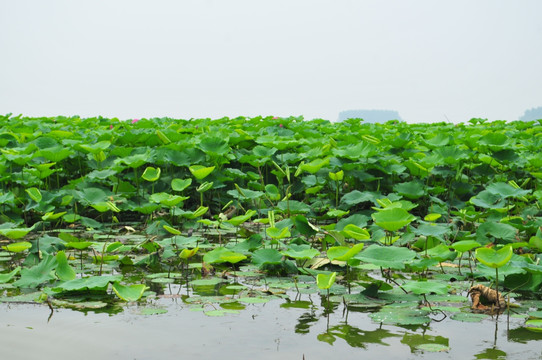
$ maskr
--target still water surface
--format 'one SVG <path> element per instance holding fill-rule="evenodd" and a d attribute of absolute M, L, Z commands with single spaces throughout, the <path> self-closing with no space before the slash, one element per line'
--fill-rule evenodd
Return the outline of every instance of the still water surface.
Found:
<path fill-rule="evenodd" d="M 250 304 L 238 314 L 228 314 L 222 317 L 210 317 L 199 311 L 192 311 L 178 298 L 159 300 L 156 304 L 169 310 L 166 314 L 140 315 L 141 307 L 135 304 L 128 305 L 121 313 L 113 315 L 90 312 L 86 313 L 65 309 L 57 309 L 49 320 L 50 309 L 44 305 L 14 304 L 0 304 L 0 341 L 3 359 L 141 359 L 304 359 L 381 359 L 517 359 L 526 360 L 542 358 L 542 335 L 522 329 L 524 319 L 511 318 L 508 326 L 506 316 L 485 320 L 479 323 L 468 323 L 447 319 L 441 322 L 432 321 L 428 327 L 399 327 L 374 323 L 365 312 L 349 312 L 347 318 L 343 313 L 341 304 L 327 319 L 320 304 L 305 309 L 280 307 L 284 300 L 276 299 L 264 304 Z M 415 336 L 447 341 L 450 349 L 446 352 L 422 352 L 413 348 L 409 341 Z M 307 296 L 301 300 L 314 301 L 316 295 L 312 295 L 312 299 Z"/>

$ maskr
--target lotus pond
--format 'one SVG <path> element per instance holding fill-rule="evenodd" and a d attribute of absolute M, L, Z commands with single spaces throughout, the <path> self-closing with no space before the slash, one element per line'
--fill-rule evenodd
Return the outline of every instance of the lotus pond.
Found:
<path fill-rule="evenodd" d="M 32 118 L 8 115 L 0 117 L 0 309 L 3 318 L 1 333 L 10 358 L 24 358 L 34 353 L 55 354 L 58 338 L 84 358 L 102 355 L 111 358 L 170 358 L 181 355 L 229 358 L 241 357 L 319 359 L 329 356 L 407 358 L 537 359 L 541 357 L 542 321 L 542 229 L 542 150 L 542 122 L 489 122 L 476 118 L 465 124 L 408 124 L 394 121 L 383 124 L 365 124 L 357 118 L 340 123 L 269 117 L 177 120 L 162 118 L 121 121 L 117 119 L 68 117 Z M 502 302 L 473 304 L 470 297 L 477 288 L 493 291 Z"/>

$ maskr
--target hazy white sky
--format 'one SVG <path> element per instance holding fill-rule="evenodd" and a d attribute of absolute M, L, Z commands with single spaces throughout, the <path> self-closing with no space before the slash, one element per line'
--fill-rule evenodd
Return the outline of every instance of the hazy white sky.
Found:
<path fill-rule="evenodd" d="M 514 120 L 521 116 L 526 109 L 542 105 L 542 0 L 390 0 L 271 0 L 180 0 L 174 1 L 106 0 L 0 0 L 0 113 L 22 113 L 29 116 L 77 115 L 128 118 L 165 116 L 177 118 L 268 115 L 318 117 L 335 121 L 340 111 L 351 109 L 397 109 L 404 120 L 411 122 L 447 121 L 463 122 L 473 117 Z"/>

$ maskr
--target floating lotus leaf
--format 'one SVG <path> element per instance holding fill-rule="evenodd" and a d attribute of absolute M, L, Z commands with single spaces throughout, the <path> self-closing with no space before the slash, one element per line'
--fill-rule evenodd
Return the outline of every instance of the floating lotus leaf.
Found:
<path fill-rule="evenodd" d="M 419 295 L 426 294 L 441 294 L 439 295 L 447 294 L 449 290 L 449 286 L 447 284 L 435 281 L 412 281 L 405 283 L 402 287 L 407 290 Z"/>
<path fill-rule="evenodd" d="M 461 312 L 459 313 L 454 313 L 451 317 L 453 320 L 465 322 L 481 322 L 481 321 L 489 318 L 489 315 L 476 313 L 466 312 Z"/>
<path fill-rule="evenodd" d="M 385 209 L 381 211 L 373 213 L 372 217 L 375 224 L 388 231 L 396 231 L 404 227 L 414 220 L 415 220 L 415 217 L 402 208 L 392 208 L 390 209 Z"/>
<path fill-rule="evenodd" d="M 72 280 L 61 283 L 52 289 L 55 291 L 86 291 L 90 290 L 95 291 L 101 291 L 105 292 L 109 284 L 115 282 L 122 280 L 122 275 L 104 275 L 100 276 L 93 276 L 81 278 L 77 278 Z"/>
<path fill-rule="evenodd" d="M 392 325 L 421 325 L 429 323 L 431 319 L 428 315 L 429 311 L 407 307 L 394 307 L 384 306 L 379 312 L 368 314 L 374 322 Z"/>

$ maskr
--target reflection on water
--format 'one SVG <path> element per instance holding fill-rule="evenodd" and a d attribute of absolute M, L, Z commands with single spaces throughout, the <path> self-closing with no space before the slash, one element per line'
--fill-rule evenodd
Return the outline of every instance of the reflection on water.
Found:
<path fill-rule="evenodd" d="M 45 306 L 18 304 L 0 304 L 0 336 L 5 358 L 16 359 L 31 358 L 38 350 L 42 358 L 54 357 L 61 347 L 63 352 L 76 354 L 79 359 L 93 359 L 101 357 L 112 359 L 149 359 L 206 358 L 233 359 L 246 358 L 269 359 L 283 358 L 294 359 L 320 359 L 328 357 L 348 359 L 358 357 L 396 359 L 450 359 L 454 358 L 501 359 L 539 359 L 541 334 L 522 329 L 524 319 L 511 318 L 508 325 L 506 316 L 485 320 L 479 323 L 468 323 L 447 319 L 439 323 L 432 322 L 427 325 L 401 326 L 383 325 L 372 321 L 366 312 L 350 312 L 342 302 L 327 306 L 327 299 L 317 294 L 291 294 L 284 298 L 277 297 L 265 303 L 242 302 L 247 293 L 240 284 L 229 284 L 229 288 L 216 284 L 202 284 L 192 291 L 179 284 L 166 284 L 161 287 L 161 295 L 148 306 L 165 309 L 168 313 L 153 315 L 141 315 L 142 306 L 130 303 L 117 315 L 88 311 L 84 313 L 66 309 L 57 309 L 48 323 L 49 309 Z M 239 313 L 216 317 L 206 316 L 203 311 L 194 311 L 193 301 L 196 296 L 203 298 L 201 308 L 229 309 Z M 228 293 L 234 301 L 211 304 L 216 295 Z"/>

